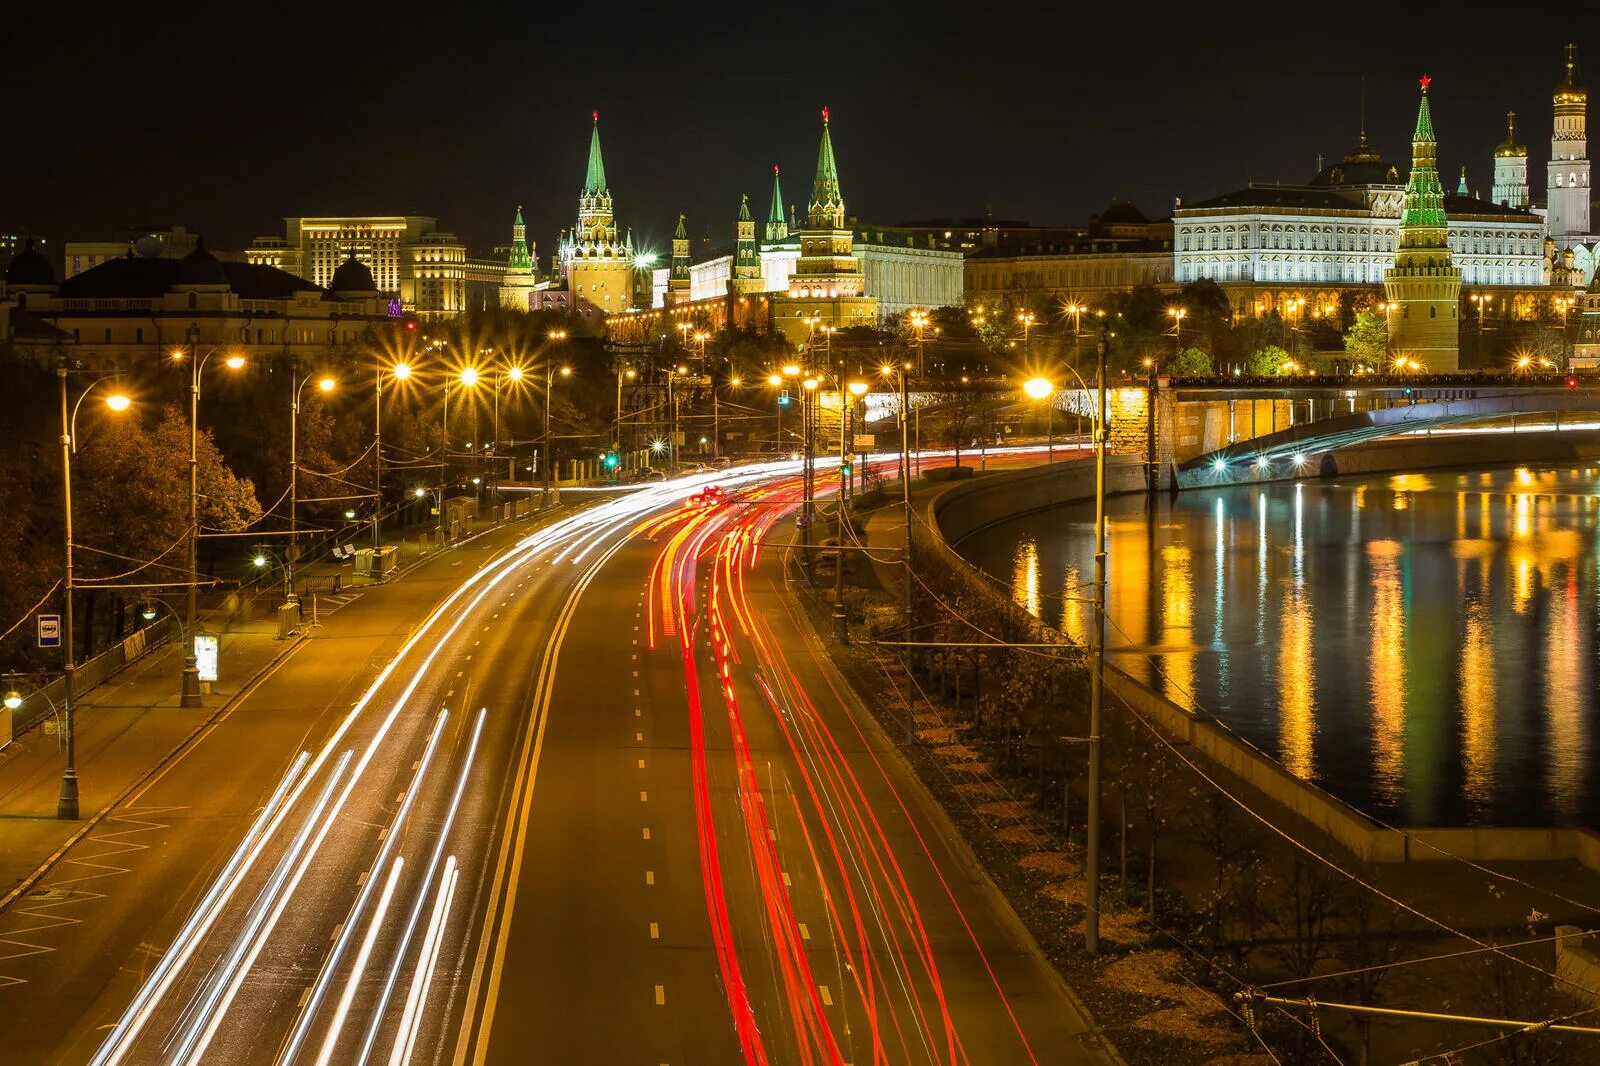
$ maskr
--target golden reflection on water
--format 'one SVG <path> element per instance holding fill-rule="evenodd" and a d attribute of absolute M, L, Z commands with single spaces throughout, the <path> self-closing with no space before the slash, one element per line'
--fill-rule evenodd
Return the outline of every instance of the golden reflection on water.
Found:
<path fill-rule="evenodd" d="M 1569 817 L 1576 813 L 1584 781 L 1588 736 L 1584 698 L 1584 642 L 1581 638 L 1574 556 L 1565 558 L 1559 585 L 1554 572 L 1547 573 L 1548 583 L 1552 586 L 1548 616 L 1548 634 L 1545 640 L 1545 705 L 1549 736 L 1548 750 L 1545 759 L 1548 792 L 1555 807 Z M 1558 543 L 1566 538 L 1550 538 Z"/>
<path fill-rule="evenodd" d="M 1314 775 L 1315 703 L 1315 670 L 1312 645 L 1313 621 L 1305 583 L 1304 504 L 1303 485 L 1295 486 L 1292 568 L 1281 610 L 1278 641 L 1279 750 L 1282 763 L 1293 774 L 1309 781 Z"/>
<path fill-rule="evenodd" d="M 1405 707 L 1407 680 L 1405 606 L 1400 561 L 1401 545 L 1395 540 L 1373 540 L 1366 545 L 1372 579 L 1373 597 L 1370 621 L 1371 642 L 1369 687 L 1372 701 L 1374 734 L 1374 781 L 1376 790 L 1390 803 L 1397 799 L 1403 779 Z"/>
<path fill-rule="evenodd" d="M 1193 604 L 1193 577 L 1191 569 L 1191 553 L 1188 545 L 1168 544 L 1162 548 L 1162 630 L 1157 643 L 1172 650 L 1161 656 L 1161 667 L 1173 689 L 1182 695 L 1180 702 L 1192 706 L 1194 701 Z"/>
<path fill-rule="evenodd" d="M 1040 568 L 1037 542 L 1029 536 L 1017 546 L 1013 563 L 1012 592 L 1014 600 L 1036 617 L 1040 615 Z"/>
<path fill-rule="evenodd" d="M 1496 687 L 1491 615 L 1483 599 L 1472 599 L 1467 606 L 1459 669 L 1462 713 L 1462 746 L 1465 782 L 1464 791 L 1469 801 L 1480 808 L 1487 807 L 1492 798 L 1496 744 Z M 1472 564 L 1464 561 L 1459 568 L 1463 572 L 1469 567 L 1477 574 L 1480 596 L 1483 579 L 1483 562 Z"/>

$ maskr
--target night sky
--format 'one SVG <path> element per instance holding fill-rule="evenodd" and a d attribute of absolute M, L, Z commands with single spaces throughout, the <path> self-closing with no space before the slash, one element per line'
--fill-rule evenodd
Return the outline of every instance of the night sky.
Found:
<path fill-rule="evenodd" d="M 177 223 L 201 232 L 213 248 L 240 248 L 254 236 L 281 233 L 285 214 L 434 214 L 478 255 L 508 241 L 510 216 L 519 202 L 546 264 L 558 229 L 573 222 L 593 109 L 599 109 L 607 172 L 620 219 L 644 246 L 663 247 L 680 210 L 694 235 L 728 244 L 742 191 L 764 218 L 773 162 L 783 165 L 786 199 L 803 208 L 814 166 L 820 107 L 828 104 L 848 211 L 872 222 L 983 214 L 1048 223 L 1081 223 L 1115 198 L 1131 199 L 1152 217 L 1251 181 L 1305 182 L 1321 154 L 1335 159 L 1356 140 L 1361 74 L 1367 75 L 1369 137 L 1405 173 L 1420 73 L 1430 73 L 1441 170 L 1451 190 L 1463 161 L 1474 189 L 1486 192 L 1507 108 L 1517 110 L 1536 198 L 1542 195 L 1551 124 L 1550 97 L 1569 38 L 1600 85 L 1600 3 L 1175 4 L 1123 2 L 895 7 L 858 3 L 628 4 L 208 5 L 209 15 L 180 21 L 151 6 L 7 6 L 0 83 L 7 111 L 0 169 L 0 230 L 40 232 L 52 239 L 109 239 L 120 226 Z"/>

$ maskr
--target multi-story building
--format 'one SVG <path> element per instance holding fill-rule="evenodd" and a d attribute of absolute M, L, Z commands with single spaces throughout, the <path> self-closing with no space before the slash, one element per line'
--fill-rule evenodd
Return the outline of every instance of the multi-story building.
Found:
<path fill-rule="evenodd" d="M 46 360 L 67 352 L 90 367 L 125 371 L 160 360 L 176 345 L 192 343 L 263 357 L 298 357 L 308 361 L 326 359 L 373 342 L 397 325 L 367 268 L 352 259 L 335 271 L 330 291 L 272 266 L 219 260 L 200 245 L 181 259 L 126 254 L 57 283 L 53 267 L 36 251 L 28 247 L 8 264 L 0 290 L 0 340 L 10 340 L 21 355 Z"/>
<path fill-rule="evenodd" d="M 499 265 L 483 261 L 469 272 L 466 247 L 453 234 L 437 229 L 437 218 L 426 216 L 331 216 L 285 218 L 285 237 L 257 237 L 244 254 L 248 263 L 275 267 L 308 280 L 319 287 L 328 287 L 335 271 L 350 256 L 369 266 L 380 292 L 406 312 L 425 318 L 445 317 L 488 302 L 483 290 L 475 301 L 469 295 L 469 273 L 479 280 L 500 270 Z M 498 279 L 479 281 L 484 288 L 498 289 Z"/>
<path fill-rule="evenodd" d="M 68 241 L 63 244 L 64 277 L 73 277 L 109 260 L 133 254 L 146 257 L 183 258 L 198 246 L 199 236 L 180 226 L 128 227 L 119 231 L 114 239 L 109 241 Z M 212 254 L 225 261 L 244 261 L 243 253 L 212 250 Z"/>
<path fill-rule="evenodd" d="M 1340 290 L 1355 288 L 1375 291 L 1395 261 L 1406 194 L 1398 170 L 1370 147 L 1363 130 L 1355 149 L 1322 170 L 1307 185 L 1255 185 L 1174 210 L 1174 280 L 1181 285 L 1206 278 L 1223 286 L 1239 315 L 1260 314 L 1307 302 L 1317 307 L 1337 304 Z M 1442 194 L 1449 250 L 1467 285 L 1536 288 L 1547 283 L 1542 221 L 1530 212 L 1466 196 Z"/>

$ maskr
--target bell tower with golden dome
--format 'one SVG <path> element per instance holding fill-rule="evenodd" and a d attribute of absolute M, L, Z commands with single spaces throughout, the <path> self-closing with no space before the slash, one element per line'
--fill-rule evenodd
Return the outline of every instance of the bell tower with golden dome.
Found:
<path fill-rule="evenodd" d="M 1548 177 L 1548 222 L 1550 236 L 1557 238 L 1591 233 L 1591 194 L 1590 167 L 1586 147 L 1586 94 L 1577 65 L 1575 45 L 1568 44 L 1566 50 L 1565 75 L 1554 91 L 1554 127 Z"/>

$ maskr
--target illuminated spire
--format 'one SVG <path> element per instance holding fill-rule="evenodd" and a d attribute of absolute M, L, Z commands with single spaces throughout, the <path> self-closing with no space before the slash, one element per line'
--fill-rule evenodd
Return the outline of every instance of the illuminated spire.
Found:
<path fill-rule="evenodd" d="M 604 194 L 607 190 L 606 180 L 598 129 L 598 111 L 593 111 L 593 125 L 589 152 L 585 190 L 585 194 Z"/>
<path fill-rule="evenodd" d="M 514 271 L 531 271 L 533 267 L 532 258 L 526 240 L 526 230 L 521 205 L 518 205 L 513 222 L 513 239 L 507 263 L 508 269 Z"/>
<path fill-rule="evenodd" d="M 767 243 L 774 243 L 786 239 L 789 229 L 784 213 L 779 174 L 779 168 L 775 163 L 773 170 L 772 196 L 768 216 L 764 229 L 764 238 Z"/>
<path fill-rule="evenodd" d="M 1405 193 L 1405 209 L 1400 223 L 1402 248 L 1407 244 L 1407 230 L 1436 230 L 1440 232 L 1439 244 L 1443 244 L 1443 232 L 1446 222 L 1443 206 L 1443 189 L 1436 166 L 1437 144 L 1431 118 L 1428 89 L 1432 79 L 1425 74 L 1421 79 L 1421 97 L 1413 141 L 1413 162 Z"/>
<path fill-rule="evenodd" d="M 829 130 L 830 110 L 825 106 L 822 110 L 823 127 L 819 147 L 818 161 L 811 200 L 808 206 L 809 223 L 812 229 L 842 228 L 844 219 L 844 203 Z"/>
<path fill-rule="evenodd" d="M 1462 165 L 1460 169 L 1460 173 L 1457 192 L 1458 196 L 1468 196 L 1469 192 L 1467 183 L 1466 166 Z"/>

